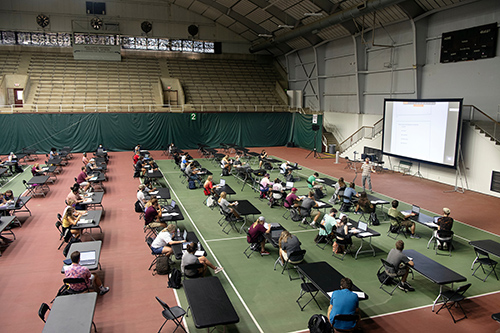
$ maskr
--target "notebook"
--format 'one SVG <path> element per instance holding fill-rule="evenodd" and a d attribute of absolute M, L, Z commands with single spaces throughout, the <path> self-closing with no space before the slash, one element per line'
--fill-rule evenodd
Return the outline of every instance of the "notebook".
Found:
<path fill-rule="evenodd" d="M 286 184 L 286 188 L 289 188 L 290 189 L 294 187 L 294 182 L 291 182 L 287 181 Z"/>
<path fill-rule="evenodd" d="M 185 229 L 183 233 L 183 240 L 187 240 L 187 237 L 188 233 L 186 229 Z"/>
<path fill-rule="evenodd" d="M 90 250 L 92 251 L 84 251 L 80 252 L 80 265 L 94 265 L 96 262 L 96 251 L 94 250 Z"/>

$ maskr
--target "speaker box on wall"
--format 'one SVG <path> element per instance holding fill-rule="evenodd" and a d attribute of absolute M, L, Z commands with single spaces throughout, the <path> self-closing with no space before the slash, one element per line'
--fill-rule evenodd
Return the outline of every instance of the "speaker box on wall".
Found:
<path fill-rule="evenodd" d="M 319 125 L 317 124 L 312 124 L 312 130 L 314 131 L 318 131 L 319 129 Z"/>

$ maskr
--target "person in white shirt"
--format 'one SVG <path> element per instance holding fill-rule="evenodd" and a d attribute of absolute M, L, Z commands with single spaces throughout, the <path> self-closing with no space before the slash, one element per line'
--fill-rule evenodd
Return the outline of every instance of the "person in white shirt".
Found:
<path fill-rule="evenodd" d="M 180 244 L 187 241 L 186 240 L 173 241 L 175 230 L 175 224 L 170 224 L 159 233 L 151 245 L 151 249 L 152 253 L 157 254 L 163 254 L 169 257 L 173 252 L 172 248 L 171 246 L 175 244 Z"/>
<path fill-rule="evenodd" d="M 373 192 L 372 188 L 371 179 L 371 172 L 376 173 L 371 163 L 369 158 L 367 157 L 361 167 L 362 171 L 362 183 L 363 191 L 365 191 L 365 185 L 366 181 L 368 181 L 368 185 L 370 192 Z"/>

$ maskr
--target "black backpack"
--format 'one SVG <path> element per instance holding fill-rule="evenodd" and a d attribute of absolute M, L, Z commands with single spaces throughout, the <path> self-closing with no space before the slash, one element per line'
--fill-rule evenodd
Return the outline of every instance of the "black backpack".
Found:
<path fill-rule="evenodd" d="M 81 242 L 81 239 L 79 238 L 75 238 L 72 235 L 67 244 L 63 250 L 63 255 L 66 257 L 68 254 L 70 248 L 73 243 Z M 69 230 L 68 232 L 70 234 L 71 234 Z"/>
<path fill-rule="evenodd" d="M 191 189 L 196 189 L 196 185 L 194 180 L 189 180 L 188 184 L 188 188 Z"/>
<path fill-rule="evenodd" d="M 395 282 L 393 278 L 389 277 L 385 271 L 384 267 L 381 267 L 378 271 L 377 273 L 377 277 L 380 282 L 380 283 L 384 283 L 384 285 L 389 285 L 387 286 L 394 285 Z M 385 284 L 384 282 L 385 280 Z"/>
<path fill-rule="evenodd" d="M 375 212 L 371 212 L 370 215 L 370 220 L 372 224 L 372 225 L 376 226 L 380 225 L 380 222 Z"/>
<path fill-rule="evenodd" d="M 138 199 L 135 203 L 135 212 L 140 213 L 144 212 L 144 210 L 141 205 Z"/>
<path fill-rule="evenodd" d="M 290 216 L 292 221 L 296 221 L 297 222 L 302 220 L 302 218 L 299 213 L 297 209 L 293 208 L 291 209 L 290 210 Z"/>
<path fill-rule="evenodd" d="M 229 175 L 229 170 L 227 168 L 223 168 L 222 171 L 222 175 L 225 176 L 229 176 L 230 174 Z"/>
<path fill-rule="evenodd" d="M 321 314 L 314 314 L 310 319 L 308 325 L 308 327 L 311 333 L 331 333 L 332 331 L 332 327 L 327 317 Z"/>
<path fill-rule="evenodd" d="M 172 271 L 169 276 L 168 284 L 168 288 L 180 289 L 182 285 L 182 279 L 181 281 L 182 276 L 181 272 L 176 268 L 173 268 Z"/>
<path fill-rule="evenodd" d="M 169 259 L 165 256 L 161 256 L 157 258 L 156 266 L 152 274 L 154 275 L 158 274 L 159 275 L 166 275 L 170 273 Z"/>

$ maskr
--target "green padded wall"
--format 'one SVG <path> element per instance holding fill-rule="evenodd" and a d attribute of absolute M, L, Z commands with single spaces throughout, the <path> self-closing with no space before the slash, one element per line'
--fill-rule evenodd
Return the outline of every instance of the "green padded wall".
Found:
<path fill-rule="evenodd" d="M 203 143 L 216 148 L 222 143 L 233 143 L 247 147 L 274 146 L 284 146 L 288 141 L 292 141 L 298 146 L 310 149 L 314 146 L 314 133 L 311 127 L 312 116 L 289 113 L 198 113 L 195 120 L 191 120 L 191 114 L 161 113 L 62 113 L 58 114 L 12 114 L 0 116 L 2 137 L 0 144 L 0 154 L 7 154 L 12 151 L 19 152 L 25 147 L 33 148 L 42 153 L 49 151 L 51 147 L 60 148 L 70 146 L 74 152 L 93 151 L 101 143 L 108 149 L 115 151 L 131 150 L 139 142 L 145 149 L 158 150 L 172 142 L 182 149 L 198 148 L 197 143 Z M 321 144 L 321 130 L 317 136 L 318 150 Z M 322 116 L 317 117 L 321 128 Z"/>

